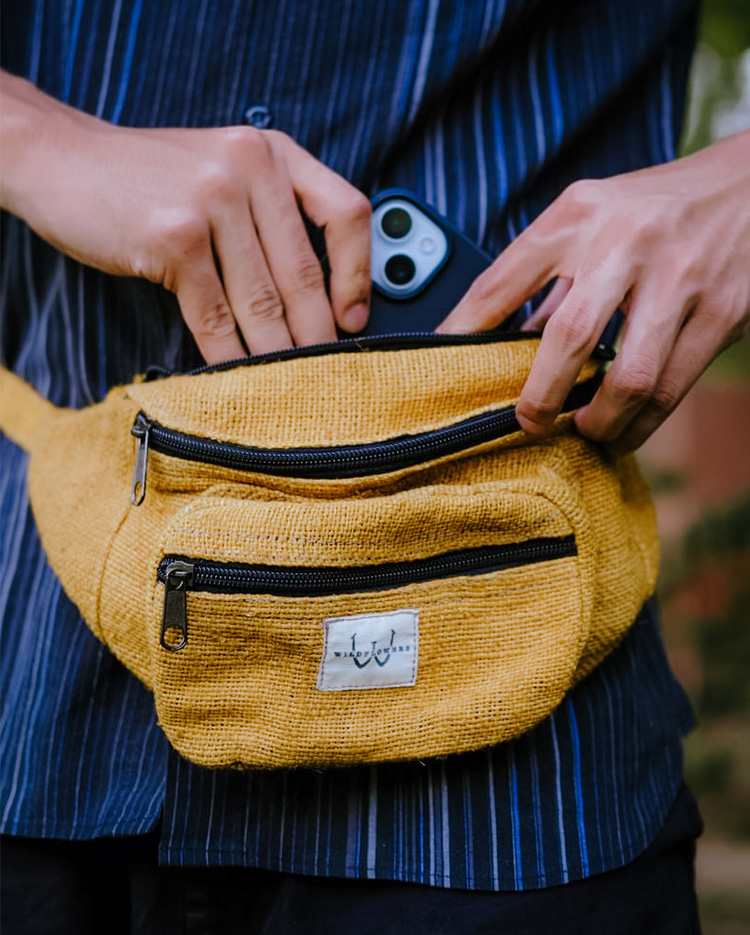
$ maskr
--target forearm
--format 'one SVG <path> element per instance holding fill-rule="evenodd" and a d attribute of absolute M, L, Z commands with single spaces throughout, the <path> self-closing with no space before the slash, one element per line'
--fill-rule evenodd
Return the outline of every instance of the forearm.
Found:
<path fill-rule="evenodd" d="M 55 181 L 56 167 L 62 151 L 70 146 L 71 140 L 79 131 L 107 125 L 48 96 L 26 80 L 0 70 L 0 130 L 2 171 L 0 175 L 0 206 L 34 225 L 46 188 Z"/>

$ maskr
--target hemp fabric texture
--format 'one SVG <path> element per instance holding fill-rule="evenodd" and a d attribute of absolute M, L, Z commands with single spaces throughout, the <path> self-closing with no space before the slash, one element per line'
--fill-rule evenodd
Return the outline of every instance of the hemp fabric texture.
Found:
<path fill-rule="evenodd" d="M 205 463 L 152 450 L 148 458 L 148 489 L 140 507 L 130 503 L 135 455 L 131 429 L 139 414 L 177 433 L 226 445 L 280 452 L 365 446 L 438 433 L 476 417 L 514 407 L 533 360 L 539 339 L 381 349 L 350 343 L 338 353 L 307 353 L 114 388 L 102 403 L 82 410 L 57 410 L 7 370 L 2 373 L 3 430 L 31 453 L 29 483 L 32 506 L 49 562 L 90 628 L 153 692 L 160 723 L 172 745 L 191 761 L 207 767 L 324 767 L 420 758 L 479 749 L 523 734 L 554 710 L 568 691 L 617 645 L 656 584 L 658 540 L 651 499 L 632 457 L 616 459 L 574 433 L 570 414 L 559 416 L 552 435 L 540 443 L 518 430 L 415 463 L 356 476 L 300 477 Z M 186 591 L 186 644 L 177 650 L 163 646 L 165 584 L 160 571 L 173 555 L 232 568 L 249 565 L 283 572 L 398 567 L 407 580 L 393 586 L 306 595 L 227 591 L 215 586 Z M 321 690 L 331 621 L 385 620 L 406 612 L 415 622 L 408 649 L 411 677 L 396 684 L 346 683 L 344 690 Z M 550 541 L 574 542 L 574 548 L 557 557 L 408 581 L 409 569 L 439 556 Z M 368 672 L 393 672 L 398 663 L 385 654 Z M 598 367 L 593 361 L 580 372 L 579 384 L 591 379 Z M 372 657 L 393 647 L 372 639 Z M 345 659 L 358 679 L 370 655 L 357 666 Z"/>

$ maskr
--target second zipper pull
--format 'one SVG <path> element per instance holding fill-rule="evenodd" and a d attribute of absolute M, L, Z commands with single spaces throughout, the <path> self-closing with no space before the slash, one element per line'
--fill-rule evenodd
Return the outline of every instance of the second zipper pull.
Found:
<path fill-rule="evenodd" d="M 173 561 L 165 568 L 165 588 L 163 614 L 160 642 L 163 648 L 173 652 L 183 649 L 187 643 L 187 611 L 186 592 L 192 586 L 194 578 L 194 566 L 190 563 L 182 561 Z"/>

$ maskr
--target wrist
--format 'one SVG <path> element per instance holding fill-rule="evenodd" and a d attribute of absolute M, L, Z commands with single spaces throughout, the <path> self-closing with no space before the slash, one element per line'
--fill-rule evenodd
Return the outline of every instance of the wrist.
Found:
<path fill-rule="evenodd" d="M 98 123 L 96 119 L 50 97 L 26 80 L 5 72 L 0 72 L 0 136 L 2 140 L 2 172 L 0 176 L 0 207 L 32 223 L 37 211 L 37 206 L 55 175 L 55 166 L 80 130 Z"/>
<path fill-rule="evenodd" d="M 738 185 L 744 186 L 750 183 L 750 130 L 745 130 L 723 139 L 679 161 L 687 168 L 700 172 L 702 187 L 706 193 L 725 191 Z"/>

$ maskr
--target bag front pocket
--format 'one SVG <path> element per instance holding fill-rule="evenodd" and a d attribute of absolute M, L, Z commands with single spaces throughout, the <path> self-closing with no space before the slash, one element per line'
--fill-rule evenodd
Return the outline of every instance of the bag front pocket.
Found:
<path fill-rule="evenodd" d="M 468 486 L 446 485 L 357 500 L 301 501 L 253 501 L 228 487 L 210 491 L 171 523 L 154 570 L 154 593 L 149 625 L 157 709 L 161 724 L 174 746 L 190 759 L 207 766 L 329 766 L 439 755 L 496 743 L 527 730 L 552 710 L 569 687 L 589 629 L 591 596 L 590 563 L 579 552 L 587 537 L 584 525 L 557 489 L 541 496 L 534 484 L 500 482 Z"/>

